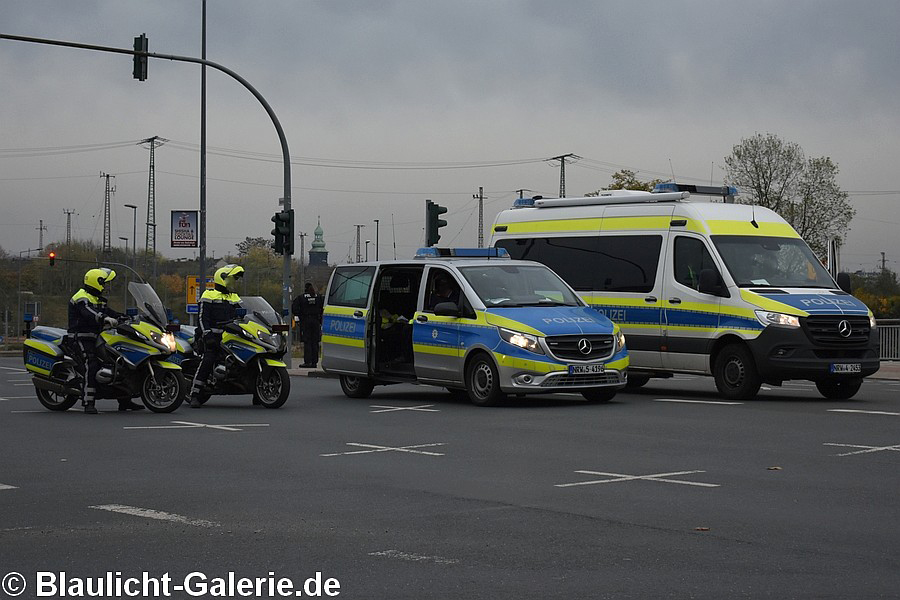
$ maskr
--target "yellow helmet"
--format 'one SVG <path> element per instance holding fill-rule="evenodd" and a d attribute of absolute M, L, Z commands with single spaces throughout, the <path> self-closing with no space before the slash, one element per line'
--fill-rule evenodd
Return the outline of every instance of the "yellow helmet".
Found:
<path fill-rule="evenodd" d="M 228 292 L 232 292 L 237 279 L 243 278 L 244 270 L 240 265 L 228 264 L 218 269 L 214 275 L 214 284 L 223 288 Z"/>
<path fill-rule="evenodd" d="M 104 291 L 105 285 L 113 281 L 117 274 L 111 269 L 103 267 L 104 268 L 94 268 L 87 271 L 84 277 L 84 285 L 90 287 L 101 293 Z"/>

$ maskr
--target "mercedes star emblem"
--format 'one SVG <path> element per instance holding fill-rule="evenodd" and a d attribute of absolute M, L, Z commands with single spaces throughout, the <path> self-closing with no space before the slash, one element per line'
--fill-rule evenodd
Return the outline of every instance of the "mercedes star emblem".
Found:
<path fill-rule="evenodd" d="M 583 338 L 578 341 L 577 347 L 579 351 L 584 355 L 589 355 L 592 349 L 592 343 L 587 339 Z"/>
<path fill-rule="evenodd" d="M 846 320 L 843 320 L 838 323 L 838 332 L 842 337 L 846 338 L 850 336 L 852 332 L 852 328 L 850 323 Z"/>

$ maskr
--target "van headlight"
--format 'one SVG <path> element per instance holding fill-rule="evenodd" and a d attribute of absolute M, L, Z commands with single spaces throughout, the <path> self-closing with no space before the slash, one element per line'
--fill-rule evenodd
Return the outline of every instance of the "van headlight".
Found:
<path fill-rule="evenodd" d="M 877 326 L 877 322 L 874 316 L 874 314 L 870 314 L 869 317 L 870 323 L 870 327 L 873 331 Z"/>
<path fill-rule="evenodd" d="M 513 345 L 537 354 L 545 354 L 539 343 L 537 336 L 532 335 L 498 327 L 500 337 L 505 341 Z"/>
<path fill-rule="evenodd" d="M 800 327 L 799 317 L 791 315 L 763 310 L 756 310 L 755 313 L 760 323 L 765 326 L 772 325 L 792 328 L 796 328 Z"/>
<path fill-rule="evenodd" d="M 620 330 L 615 334 L 616 344 L 616 352 L 621 351 L 625 346 L 626 342 L 624 333 Z"/>

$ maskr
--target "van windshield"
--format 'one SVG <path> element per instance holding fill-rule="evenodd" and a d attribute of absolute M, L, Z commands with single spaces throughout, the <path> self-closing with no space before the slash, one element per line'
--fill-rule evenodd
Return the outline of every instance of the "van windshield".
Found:
<path fill-rule="evenodd" d="M 714 244 L 732 276 L 739 287 L 801 287 L 833 289 L 837 287 L 831 276 L 802 239 L 760 236 L 721 236 L 712 236 Z"/>
<path fill-rule="evenodd" d="M 583 306 L 582 302 L 557 275 L 547 268 L 539 265 L 522 265 L 506 264 L 481 266 L 461 267 L 460 271 L 486 307 L 549 306 Z"/>

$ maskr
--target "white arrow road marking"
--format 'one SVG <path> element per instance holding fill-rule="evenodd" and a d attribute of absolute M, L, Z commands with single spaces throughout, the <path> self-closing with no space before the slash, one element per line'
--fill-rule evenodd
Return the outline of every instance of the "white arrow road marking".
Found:
<path fill-rule="evenodd" d="M 409 411 L 432 412 L 441 412 L 437 409 L 433 409 L 433 404 L 429 405 L 424 405 L 404 407 L 377 405 L 371 405 L 370 408 L 383 409 L 381 410 L 372 410 L 371 413 L 382 413 L 400 411 L 409 410 Z"/>
<path fill-rule="evenodd" d="M 18 489 L 17 487 L 5 484 L 0 483 L 0 490 L 7 490 L 14 489 Z"/>
<path fill-rule="evenodd" d="M 828 412 L 848 413 L 865 414 L 881 415 L 894 416 L 900 416 L 900 413 L 894 412 L 876 411 L 872 411 L 852 409 L 828 409 Z"/>
<path fill-rule="evenodd" d="M 181 429 L 204 428 L 234 432 L 242 431 L 241 428 L 250 427 L 266 427 L 270 424 L 208 424 L 180 421 L 172 421 L 173 425 L 149 426 L 126 426 L 122 428 L 127 430 L 146 429 Z"/>
<path fill-rule="evenodd" d="M 743 402 L 710 401 L 697 400 L 679 399 L 664 399 L 656 399 L 653 401 L 660 402 L 678 403 L 699 404 L 724 405 L 742 405 Z"/>

